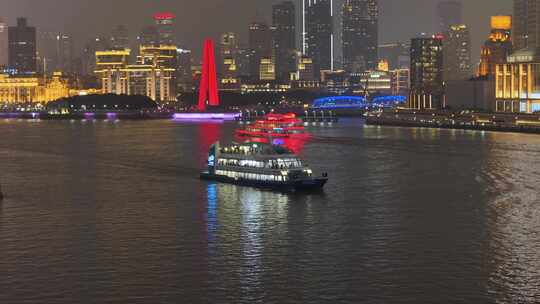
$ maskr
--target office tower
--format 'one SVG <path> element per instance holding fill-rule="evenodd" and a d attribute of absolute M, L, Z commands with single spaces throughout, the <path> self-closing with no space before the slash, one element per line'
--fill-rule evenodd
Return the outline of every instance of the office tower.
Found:
<path fill-rule="evenodd" d="M 432 37 L 427 37 L 413 38 L 411 41 L 411 64 L 410 69 L 411 91 L 409 98 L 409 107 L 416 109 L 435 109 L 444 107 L 443 94 L 443 36 L 434 36 Z"/>
<path fill-rule="evenodd" d="M 514 0 L 513 36 L 514 42 L 514 49 L 517 50 L 525 48 L 536 48 L 540 46 L 540 0 Z"/>
<path fill-rule="evenodd" d="M 1 19 L 0 20 L 0 68 L 6 68 L 8 64 L 8 27 L 6 23 Z"/>
<path fill-rule="evenodd" d="M 236 58 L 237 70 L 237 74 L 240 79 L 244 80 L 248 80 L 250 79 L 251 71 L 250 73 L 251 67 L 251 63 L 252 61 L 253 63 L 255 54 L 253 50 L 248 47 L 242 47 L 244 48 L 239 48 L 238 51 Z"/>
<path fill-rule="evenodd" d="M 160 40 L 158 31 L 156 27 L 157 26 L 148 26 L 144 28 L 143 28 L 140 34 L 137 39 L 139 45 L 158 45 L 160 44 Z"/>
<path fill-rule="evenodd" d="M 267 24 L 259 22 L 254 22 L 249 25 L 249 48 L 253 50 L 254 54 L 250 63 L 250 77 L 254 80 L 259 79 L 261 58 L 267 58 L 272 56 L 272 34 L 270 29 Z"/>
<path fill-rule="evenodd" d="M 204 44 L 202 66 L 202 72 L 200 84 L 199 89 L 199 96 L 198 109 L 201 111 L 205 111 L 208 106 L 215 107 L 219 106 L 220 102 L 218 92 L 218 87 L 216 66 L 215 59 L 214 42 L 210 39 L 206 39 Z"/>
<path fill-rule="evenodd" d="M 109 40 L 102 37 L 97 37 L 88 41 L 84 46 L 82 52 L 81 64 L 82 66 L 81 71 L 83 76 L 91 76 L 95 74 L 96 64 L 96 51 L 104 51 L 110 49 Z"/>
<path fill-rule="evenodd" d="M 128 31 L 126 27 L 122 25 L 120 25 L 113 29 L 112 34 L 110 40 L 111 48 L 120 50 L 129 48 L 129 35 Z"/>
<path fill-rule="evenodd" d="M 471 69 L 471 42 L 469 28 L 465 25 L 451 25 L 449 29 L 446 32 L 443 44 L 444 79 L 445 81 L 454 80 L 462 80 L 470 78 L 472 74 Z"/>
<path fill-rule="evenodd" d="M 350 73 L 358 73 L 367 70 L 376 70 L 378 59 L 378 5 L 377 0 L 346 0 L 342 9 L 342 29 L 343 59 L 344 69 Z"/>
<path fill-rule="evenodd" d="M 73 67 L 74 61 L 74 44 L 72 35 L 59 33 L 56 37 L 56 44 L 55 61 L 54 59 L 55 65 L 55 71 L 59 71 L 65 73 L 73 73 L 74 71 Z"/>
<path fill-rule="evenodd" d="M 512 50 L 512 39 L 511 35 L 512 21 L 512 16 L 491 16 L 491 31 L 488 39 L 482 47 L 481 54 L 481 60 L 478 73 L 479 76 L 486 76 L 493 77 L 495 70 L 495 65 L 505 63 Z"/>
<path fill-rule="evenodd" d="M 451 0 L 449 1 L 443 1 L 439 2 L 437 7 L 439 20 L 439 31 L 442 33 L 447 31 L 451 25 L 463 24 L 462 11 L 462 5 L 461 1 Z"/>
<path fill-rule="evenodd" d="M 219 74 L 224 78 L 233 78 L 237 76 L 236 63 L 236 58 L 238 51 L 238 46 L 237 35 L 231 32 L 227 32 L 222 34 L 220 40 L 220 47 L 219 51 L 220 53 L 219 60 L 220 58 L 219 70 Z"/>
<path fill-rule="evenodd" d="M 303 5 L 303 26 L 304 54 L 313 59 L 314 73 L 320 75 L 321 70 L 334 70 L 334 39 L 333 0 L 320 0 L 316 1 L 310 0 L 304 0 Z"/>
<path fill-rule="evenodd" d="M 178 49 L 177 52 L 178 60 L 177 58 L 178 64 L 177 70 L 178 86 L 181 91 L 187 92 L 191 91 L 193 86 L 192 63 L 192 54 L 191 50 L 183 49 Z"/>
<path fill-rule="evenodd" d="M 276 73 L 276 77 L 281 80 L 289 80 L 291 73 L 295 72 L 296 68 L 296 19 L 295 6 L 292 1 L 285 1 L 273 6 L 273 12 L 272 16 L 274 32 L 274 36 L 273 40 L 274 44 L 274 52 Z"/>
<path fill-rule="evenodd" d="M 17 26 L 11 26 L 8 30 L 8 45 L 9 43 L 8 59 L 10 68 L 17 70 L 18 73 L 23 74 L 33 74 L 37 72 L 36 51 L 36 28 L 28 26 L 26 18 L 17 18 Z"/>
<path fill-rule="evenodd" d="M 158 13 L 154 15 L 154 19 L 156 27 L 158 34 L 158 40 L 160 44 L 169 45 L 174 45 L 176 41 L 174 33 L 175 33 L 174 28 L 174 23 L 176 16 L 171 13 L 166 12 L 164 13 Z"/>
<path fill-rule="evenodd" d="M 388 61 L 390 70 L 405 68 L 408 69 L 410 65 L 410 45 L 403 43 L 391 43 L 389 44 L 383 44 L 378 46 L 378 55 L 379 59 L 383 59 Z"/>

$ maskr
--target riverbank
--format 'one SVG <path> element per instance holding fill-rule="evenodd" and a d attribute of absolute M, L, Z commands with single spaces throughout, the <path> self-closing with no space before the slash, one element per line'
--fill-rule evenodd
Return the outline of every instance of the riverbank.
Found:
<path fill-rule="evenodd" d="M 509 132 L 540 134 L 540 115 L 532 114 L 498 113 L 480 113 L 462 112 L 438 111 L 423 111 L 401 110 L 387 110 L 380 113 L 372 113 L 367 116 L 366 121 L 366 125 L 378 125 L 408 127 L 418 127 L 448 129 L 475 130 L 486 131 Z"/>

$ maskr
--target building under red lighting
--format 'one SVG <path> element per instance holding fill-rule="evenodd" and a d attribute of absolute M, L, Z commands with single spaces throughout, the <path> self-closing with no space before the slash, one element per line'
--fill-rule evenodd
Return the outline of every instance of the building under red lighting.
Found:
<path fill-rule="evenodd" d="M 159 44 L 164 45 L 175 45 L 175 38 L 174 23 L 176 16 L 169 12 L 163 12 L 154 14 L 154 19 L 159 38 Z"/>
<path fill-rule="evenodd" d="M 202 74 L 200 83 L 198 107 L 199 111 L 206 111 L 207 106 L 216 107 L 220 105 L 218 93 L 218 87 L 216 66 L 215 57 L 214 44 L 211 39 L 207 39 L 204 44 L 203 55 L 202 70 Z"/>
<path fill-rule="evenodd" d="M 177 17 L 173 14 L 169 12 L 160 12 L 162 13 L 158 13 L 154 14 L 154 19 L 157 20 L 171 20 L 176 18 Z"/>

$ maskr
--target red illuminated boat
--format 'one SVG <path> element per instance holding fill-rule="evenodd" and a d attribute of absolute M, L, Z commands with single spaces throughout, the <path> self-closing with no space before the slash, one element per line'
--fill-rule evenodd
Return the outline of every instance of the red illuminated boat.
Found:
<path fill-rule="evenodd" d="M 302 138 L 309 137 L 309 134 L 305 131 L 304 122 L 300 119 L 298 119 L 294 113 L 289 113 L 287 114 L 268 114 L 262 120 L 258 120 L 244 128 L 238 129 L 236 131 L 236 135 L 240 137 L 248 137 L 252 138 L 256 137 L 273 138 Z"/>

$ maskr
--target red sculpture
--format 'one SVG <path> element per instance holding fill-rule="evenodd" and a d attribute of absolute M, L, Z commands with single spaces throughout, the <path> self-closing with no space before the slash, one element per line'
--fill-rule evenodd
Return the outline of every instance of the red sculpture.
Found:
<path fill-rule="evenodd" d="M 216 67 L 215 59 L 214 42 L 210 39 L 206 39 L 204 45 L 203 56 L 202 73 L 200 85 L 199 94 L 198 111 L 205 111 L 208 106 L 219 106 L 220 104 L 218 93 L 218 87 Z"/>

